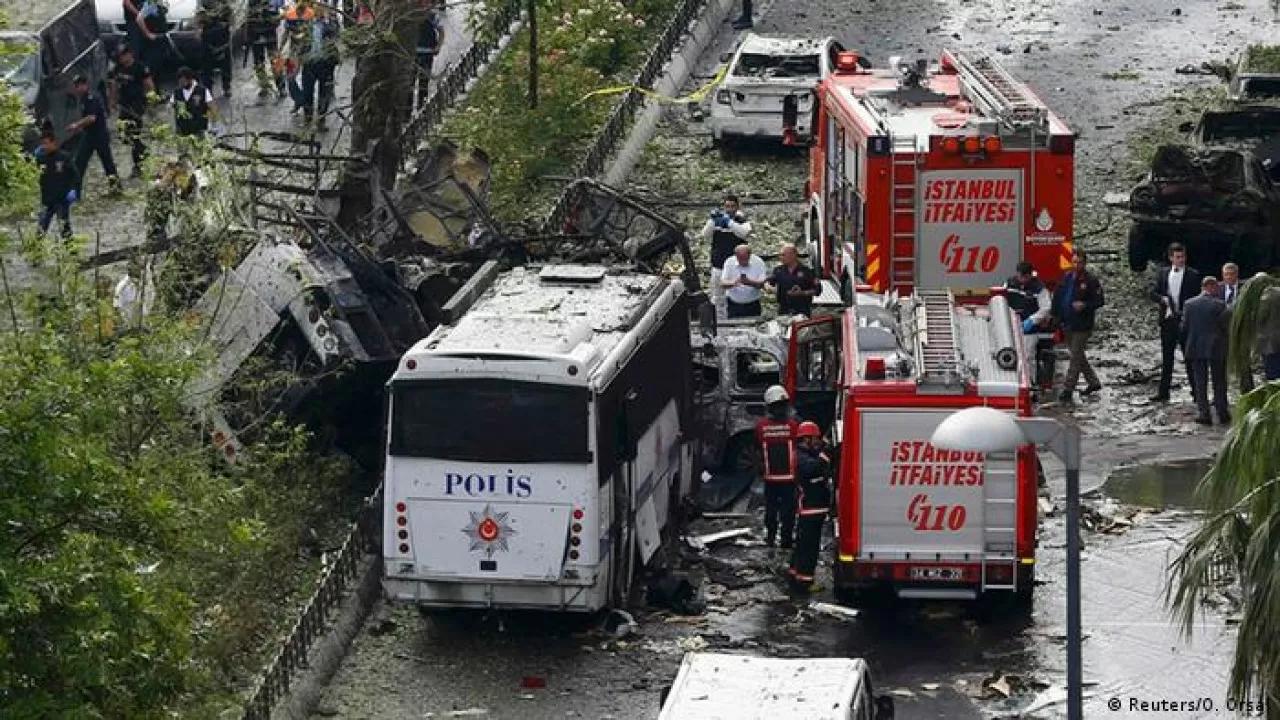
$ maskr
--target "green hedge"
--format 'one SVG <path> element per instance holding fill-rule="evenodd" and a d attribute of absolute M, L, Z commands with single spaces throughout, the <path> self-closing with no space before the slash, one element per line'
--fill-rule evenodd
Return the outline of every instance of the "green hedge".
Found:
<path fill-rule="evenodd" d="M 527 26 L 515 38 L 469 96 L 464 106 L 445 123 L 443 134 L 465 146 L 482 148 L 493 162 L 491 210 L 503 220 L 536 220 L 561 188 L 558 184 L 539 183 L 540 177 L 568 173 L 608 117 L 619 95 L 604 95 L 583 101 L 583 96 L 596 89 L 629 84 L 680 0 L 637 0 L 627 3 L 616 0 L 541 0 L 538 19 L 539 69 L 538 108 L 530 109 L 528 94 L 529 62 Z"/>

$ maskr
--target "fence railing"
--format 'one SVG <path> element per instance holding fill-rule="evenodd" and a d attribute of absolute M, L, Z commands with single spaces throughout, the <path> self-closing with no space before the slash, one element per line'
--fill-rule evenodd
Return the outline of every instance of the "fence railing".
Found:
<path fill-rule="evenodd" d="M 308 666 L 307 659 L 313 644 L 326 633 L 328 622 L 341 603 L 348 588 L 359 581 L 361 562 L 366 554 L 381 546 L 382 485 L 366 500 L 349 534 L 317 582 L 315 591 L 299 615 L 287 638 L 264 672 L 245 706 L 243 720 L 268 720 L 274 707 L 288 693 L 294 674 Z"/>
<path fill-rule="evenodd" d="M 522 0 L 505 0 L 491 19 L 490 27 L 478 33 L 471 46 L 448 72 L 437 81 L 431 83 L 434 88 L 428 100 L 413 117 L 405 130 L 406 142 L 405 147 L 415 147 L 430 129 L 437 127 L 447 113 L 464 93 L 468 83 L 479 75 L 489 56 L 497 47 L 512 25 L 520 16 L 523 4 Z"/>
<path fill-rule="evenodd" d="M 579 160 L 571 174 L 575 177 L 596 177 L 603 172 L 608 161 L 624 138 L 636 113 L 644 105 L 645 95 L 633 88 L 621 96 L 604 125 Z M 632 81 L 635 87 L 650 88 L 657 78 L 694 18 L 698 15 L 707 0 L 683 0 L 666 26 L 662 34 Z M 543 233 L 550 234 L 559 233 L 575 203 L 574 191 L 571 185 L 559 198 L 543 222 Z"/>

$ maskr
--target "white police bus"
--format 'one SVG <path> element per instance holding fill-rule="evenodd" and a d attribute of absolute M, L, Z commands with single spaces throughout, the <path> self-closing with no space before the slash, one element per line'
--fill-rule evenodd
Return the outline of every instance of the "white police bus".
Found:
<path fill-rule="evenodd" d="M 589 612 L 622 602 L 640 565 L 651 561 L 694 483 L 689 315 L 683 283 L 661 276 L 582 265 L 517 268 L 500 274 L 492 263 L 481 270 L 445 307 L 446 322 L 406 353 L 389 384 L 389 414 L 384 493 L 384 588 L 390 599 L 430 607 L 523 608 Z"/>

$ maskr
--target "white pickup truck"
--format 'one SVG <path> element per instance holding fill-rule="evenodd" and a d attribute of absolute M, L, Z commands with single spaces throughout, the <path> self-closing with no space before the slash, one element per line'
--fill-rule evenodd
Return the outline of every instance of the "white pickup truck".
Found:
<path fill-rule="evenodd" d="M 714 653 L 687 653 L 674 683 L 665 695 L 659 720 L 892 720 L 895 711 L 892 697 L 873 697 L 869 666 L 864 660 L 847 658 L 770 658 Z"/>

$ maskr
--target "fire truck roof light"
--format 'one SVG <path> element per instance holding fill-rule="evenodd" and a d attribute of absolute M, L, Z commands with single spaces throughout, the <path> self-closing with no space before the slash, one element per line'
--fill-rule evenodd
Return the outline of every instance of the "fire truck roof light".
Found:
<path fill-rule="evenodd" d="M 996 136 L 988 136 L 983 141 L 983 147 L 986 152 L 990 154 L 999 152 L 1002 148 L 1002 142 L 1000 138 Z"/>
<path fill-rule="evenodd" d="M 942 147 L 944 152 L 952 154 L 958 153 L 960 149 L 960 141 L 954 137 L 946 137 L 942 142 Z"/>
<path fill-rule="evenodd" d="M 837 54 L 836 61 L 836 70 L 843 73 L 856 73 L 858 70 L 858 53 L 851 51 L 843 51 Z"/>
<path fill-rule="evenodd" d="M 981 140 L 977 137 L 967 137 L 964 141 L 964 149 L 966 153 L 978 153 L 981 149 Z"/>

